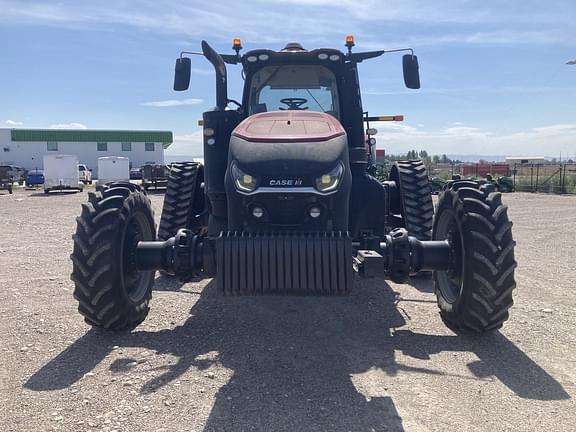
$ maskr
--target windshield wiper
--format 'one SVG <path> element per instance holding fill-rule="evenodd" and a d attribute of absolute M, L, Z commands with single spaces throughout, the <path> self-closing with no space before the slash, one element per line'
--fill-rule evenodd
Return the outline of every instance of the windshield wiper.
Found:
<path fill-rule="evenodd" d="M 305 89 L 315 102 L 316 102 L 323 112 L 327 112 L 326 111 L 323 107 L 314 96 L 309 89 Z"/>

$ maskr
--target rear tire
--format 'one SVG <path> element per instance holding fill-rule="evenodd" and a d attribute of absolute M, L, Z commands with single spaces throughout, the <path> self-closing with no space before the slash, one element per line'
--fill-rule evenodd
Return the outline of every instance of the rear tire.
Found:
<path fill-rule="evenodd" d="M 138 186 L 128 183 L 114 183 L 98 192 L 89 192 L 89 202 L 82 205 L 82 213 L 77 219 L 77 230 L 73 237 L 74 245 L 72 256 L 73 266 L 71 277 L 75 284 L 74 296 L 79 303 L 78 309 L 89 325 L 111 330 L 121 330 L 132 329 L 142 322 L 148 314 L 154 276 L 154 271 L 139 272 L 134 262 L 137 241 L 155 241 L 155 230 L 153 213 L 150 201 Z"/>
<path fill-rule="evenodd" d="M 507 207 L 502 204 L 500 192 L 491 192 L 489 188 L 470 181 L 458 181 L 451 184 L 441 193 L 434 221 L 433 240 L 449 240 L 452 245 L 452 270 L 434 272 L 435 289 L 441 317 L 447 326 L 456 331 L 473 332 L 479 333 L 499 329 L 509 316 L 508 310 L 513 305 L 512 292 L 515 287 L 514 271 L 516 266 L 514 255 L 515 243 L 512 236 L 512 224 L 507 217 Z"/>
<path fill-rule="evenodd" d="M 159 240 L 166 240 L 176 235 L 177 231 L 182 228 L 190 230 L 197 233 L 203 229 L 206 225 L 205 199 L 202 186 L 203 178 L 203 164 L 192 162 L 173 163 L 167 184 L 158 235 Z"/>
<path fill-rule="evenodd" d="M 399 200 L 392 206 L 391 213 L 399 213 L 402 217 L 402 222 L 400 226 L 406 229 L 410 235 L 424 241 L 430 240 L 434 213 L 431 187 L 426 168 L 422 161 L 418 160 L 412 160 L 408 161 L 396 161 L 392 167 L 389 178 L 397 184 Z"/>

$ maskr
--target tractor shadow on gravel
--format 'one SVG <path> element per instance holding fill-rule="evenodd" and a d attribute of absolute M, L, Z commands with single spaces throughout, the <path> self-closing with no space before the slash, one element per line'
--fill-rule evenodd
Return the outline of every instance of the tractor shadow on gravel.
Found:
<path fill-rule="evenodd" d="M 24 384 L 27 389 L 42 391 L 67 388 L 100 363 L 112 350 L 113 346 L 140 348 L 176 356 L 179 361 L 158 369 L 158 375 L 141 386 L 141 393 L 151 393 L 186 374 L 191 368 L 206 369 L 216 362 L 233 371 L 230 381 L 220 388 L 205 427 L 209 431 L 233 430 L 330 430 L 337 431 L 360 430 L 403 430 L 403 424 L 391 397 L 385 395 L 368 398 L 355 387 L 350 375 L 377 369 L 382 370 L 392 383 L 399 372 L 446 375 L 443 371 L 401 365 L 395 359 L 396 350 L 418 359 L 429 359 L 431 355 L 442 352 L 474 352 L 480 360 L 467 365 L 477 380 L 494 376 L 521 398 L 539 400 L 562 400 L 570 397 L 558 382 L 500 333 L 479 337 L 425 335 L 406 330 L 394 330 L 406 324 L 395 303 L 396 295 L 387 284 L 376 290 L 361 281 L 351 296 L 336 298 L 303 298 L 289 297 L 235 298 L 218 296 L 214 283 L 208 284 L 192 308 L 190 318 L 180 326 L 167 330 L 112 334 L 91 330 L 38 371 Z M 115 360 L 111 368 L 118 372 L 129 359 Z"/>

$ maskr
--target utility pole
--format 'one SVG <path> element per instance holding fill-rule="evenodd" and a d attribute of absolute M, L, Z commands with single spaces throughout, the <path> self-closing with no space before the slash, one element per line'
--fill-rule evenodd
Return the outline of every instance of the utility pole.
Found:
<path fill-rule="evenodd" d="M 571 59 L 573 60 L 566 61 L 565 64 L 568 65 L 576 65 L 576 59 Z M 569 159 L 568 154 L 567 153 L 566 158 L 567 163 Z M 561 159 L 560 157 L 560 161 L 561 163 Z"/>

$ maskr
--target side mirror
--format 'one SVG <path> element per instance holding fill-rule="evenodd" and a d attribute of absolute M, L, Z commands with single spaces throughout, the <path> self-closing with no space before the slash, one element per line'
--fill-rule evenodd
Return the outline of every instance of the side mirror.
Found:
<path fill-rule="evenodd" d="M 189 88 L 191 72 L 191 59 L 187 57 L 181 57 L 176 60 L 175 68 L 174 83 L 173 87 L 175 91 L 183 91 Z"/>
<path fill-rule="evenodd" d="M 419 68 L 417 56 L 411 54 L 407 54 L 403 56 L 403 69 L 404 81 L 407 88 L 414 89 L 419 89 L 420 85 Z"/>

